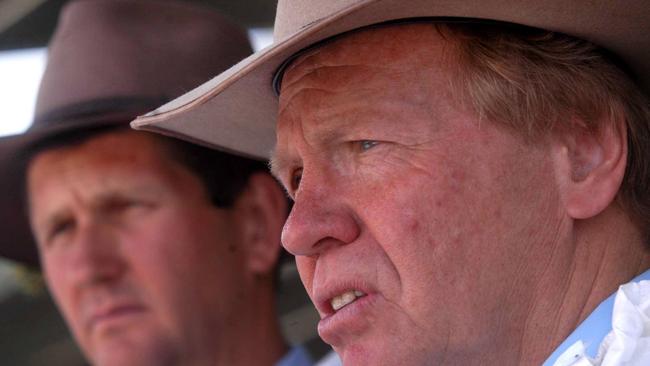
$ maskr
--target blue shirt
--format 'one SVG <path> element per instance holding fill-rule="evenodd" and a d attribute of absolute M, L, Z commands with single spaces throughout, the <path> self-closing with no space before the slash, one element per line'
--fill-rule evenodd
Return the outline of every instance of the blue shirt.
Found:
<path fill-rule="evenodd" d="M 616 292 L 598 306 L 551 355 L 542 366 L 552 366 L 561 355 L 572 345 L 581 340 L 587 345 L 586 354 L 592 358 L 596 357 L 599 346 L 602 342 L 606 335 L 612 331 L 612 327 L 611 323 L 615 296 Z M 638 282 L 644 280 L 650 280 L 650 269 L 635 278 L 630 282 Z"/>
<path fill-rule="evenodd" d="M 284 357 L 277 362 L 275 366 L 312 366 L 313 363 L 309 355 L 303 347 L 293 347 Z"/>

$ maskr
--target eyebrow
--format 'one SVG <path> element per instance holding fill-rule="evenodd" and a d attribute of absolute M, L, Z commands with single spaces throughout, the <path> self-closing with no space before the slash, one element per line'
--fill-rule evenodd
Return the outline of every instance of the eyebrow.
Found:
<path fill-rule="evenodd" d="M 281 176 L 281 172 L 285 170 L 290 166 L 295 164 L 295 159 L 288 159 L 277 154 L 277 152 L 273 151 L 269 160 L 268 166 L 271 173 L 275 178 L 282 182 Z"/>

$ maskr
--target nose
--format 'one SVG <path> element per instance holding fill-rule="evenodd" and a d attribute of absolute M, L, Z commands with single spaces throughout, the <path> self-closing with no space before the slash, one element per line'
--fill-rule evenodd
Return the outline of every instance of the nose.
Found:
<path fill-rule="evenodd" d="M 291 253 L 297 256 L 314 256 L 334 246 L 345 245 L 356 240 L 360 232 L 359 226 L 351 208 L 344 203 L 344 192 L 338 189 L 333 180 L 322 177 L 309 177 L 304 169 L 299 191 L 296 195 L 293 207 L 285 223 L 282 233 L 282 244 Z"/>
<path fill-rule="evenodd" d="M 79 223 L 72 248 L 69 266 L 70 272 L 75 282 L 81 285 L 88 285 L 115 281 L 121 277 L 125 270 L 126 266 L 126 262 L 120 248 L 119 243 L 116 237 L 112 232 L 111 228 L 95 222 L 88 222 L 84 223 Z"/>

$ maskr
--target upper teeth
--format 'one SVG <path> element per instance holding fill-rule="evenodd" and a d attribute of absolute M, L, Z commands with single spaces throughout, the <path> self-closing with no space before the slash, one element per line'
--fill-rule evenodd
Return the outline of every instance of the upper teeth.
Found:
<path fill-rule="evenodd" d="M 355 301 L 356 299 L 365 295 L 363 292 L 356 290 L 352 291 L 349 291 L 342 294 L 333 298 L 330 302 L 332 307 L 335 312 L 347 305 Z"/>

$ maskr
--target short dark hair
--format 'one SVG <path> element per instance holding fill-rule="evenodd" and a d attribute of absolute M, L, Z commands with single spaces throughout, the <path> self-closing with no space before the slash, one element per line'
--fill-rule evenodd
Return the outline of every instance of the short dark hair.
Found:
<path fill-rule="evenodd" d="M 156 138 L 169 150 L 169 158 L 187 168 L 190 172 L 200 179 L 205 188 L 211 203 L 217 208 L 230 208 L 245 188 L 250 177 L 254 173 L 267 171 L 267 163 L 219 151 L 177 139 L 155 134 Z M 128 131 L 128 127 L 121 125 L 111 125 L 92 128 L 77 129 L 63 132 L 38 141 L 29 146 L 25 152 L 31 158 L 41 152 L 51 149 L 78 145 L 91 138 L 101 134 L 117 131 Z"/>
<path fill-rule="evenodd" d="M 246 187 L 249 179 L 255 172 L 267 172 L 267 163 L 223 152 L 177 139 L 160 136 L 162 142 L 169 151 L 169 158 L 179 163 L 201 180 L 207 192 L 209 200 L 215 207 L 224 208 L 230 208 Z"/>

